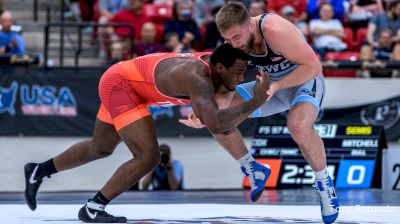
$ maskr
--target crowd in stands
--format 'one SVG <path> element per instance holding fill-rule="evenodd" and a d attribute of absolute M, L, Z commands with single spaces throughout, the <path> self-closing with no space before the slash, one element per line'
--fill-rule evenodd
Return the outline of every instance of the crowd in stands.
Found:
<path fill-rule="evenodd" d="M 105 62 L 126 59 L 130 55 L 139 56 L 156 52 L 193 52 L 213 49 L 224 41 L 217 29 L 214 19 L 220 7 L 229 0 L 93 0 L 89 1 L 79 0 L 70 0 L 70 9 L 75 12 L 78 4 L 78 14 L 82 21 L 94 21 L 102 24 L 117 23 L 129 23 L 133 28 L 134 46 L 132 47 L 130 33 L 127 27 L 106 28 L 100 27 L 95 31 L 101 47 L 99 55 Z M 266 12 L 278 14 L 293 23 L 301 32 L 322 60 L 327 59 L 358 60 L 400 60 L 400 0 L 244 0 L 243 2 L 248 8 L 252 16 L 257 16 Z M 7 29 L 7 23 L 12 23 L 12 15 L 8 12 L 0 18 L 3 28 L 0 34 L 0 53 L 8 52 L 23 53 L 23 41 L 20 35 Z M 2 10 L 2 1 L 0 0 L 0 13 Z M 365 71 L 363 76 L 370 76 Z"/>
<path fill-rule="evenodd" d="M 0 0 L 0 55 L 15 54 L 25 54 L 25 47 L 23 38 L 20 32 L 21 27 L 14 25 L 13 16 L 11 12 L 4 9 L 4 1 Z"/>

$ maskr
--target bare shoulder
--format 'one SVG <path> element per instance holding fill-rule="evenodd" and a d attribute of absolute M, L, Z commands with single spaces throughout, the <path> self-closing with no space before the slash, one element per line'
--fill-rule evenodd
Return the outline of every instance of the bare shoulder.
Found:
<path fill-rule="evenodd" d="M 207 65 L 200 61 L 195 59 L 189 61 L 182 66 L 182 71 L 187 74 L 188 80 L 198 80 L 196 81 L 204 80 L 208 80 L 210 79 L 209 69 L 208 71 Z"/>
<path fill-rule="evenodd" d="M 263 30 L 267 35 L 270 34 L 278 33 L 283 31 L 287 31 L 288 27 L 295 27 L 290 22 L 280 16 L 281 15 L 274 14 L 273 13 L 268 15 L 263 24 Z"/>

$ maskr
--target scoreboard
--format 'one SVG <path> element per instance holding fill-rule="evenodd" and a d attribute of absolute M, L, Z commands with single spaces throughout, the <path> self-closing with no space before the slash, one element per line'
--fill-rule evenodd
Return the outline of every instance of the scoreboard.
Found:
<path fill-rule="evenodd" d="M 325 146 L 328 166 L 327 168 L 337 188 L 361 188 L 380 187 L 381 183 L 381 154 L 382 148 L 386 148 L 386 141 L 383 128 L 371 126 L 349 126 L 333 124 L 317 124 L 313 126 L 323 140 Z M 257 161 L 271 168 L 271 174 L 266 184 L 267 188 L 291 188 L 300 187 L 313 184 L 315 181 L 313 172 L 311 168 L 304 159 L 297 145 L 290 136 L 287 126 L 277 126 L 259 125 L 256 130 L 250 151 Z M 243 184 L 245 188 L 250 186 L 246 177 Z"/>

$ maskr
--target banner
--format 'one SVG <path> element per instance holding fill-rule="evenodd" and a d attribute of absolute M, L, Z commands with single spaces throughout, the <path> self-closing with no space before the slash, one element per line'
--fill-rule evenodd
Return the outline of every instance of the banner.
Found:
<path fill-rule="evenodd" d="M 2 74 L 0 81 L 0 135 L 71 136 L 91 135 L 94 125 L 95 117 L 100 104 L 97 92 L 98 83 L 101 72 L 89 72 L 84 76 L 80 75 L 74 75 L 73 71 L 57 70 L 42 70 L 34 68 L 16 68 L 24 70 L 20 72 L 13 71 L 11 74 Z"/>

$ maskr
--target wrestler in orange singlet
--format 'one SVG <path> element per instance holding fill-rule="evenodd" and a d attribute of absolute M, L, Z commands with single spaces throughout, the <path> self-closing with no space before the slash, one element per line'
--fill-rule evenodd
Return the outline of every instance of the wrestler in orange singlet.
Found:
<path fill-rule="evenodd" d="M 44 177 L 49 177 L 54 173 L 70 169 L 110 155 L 121 140 L 125 143 L 133 155 L 133 158 L 121 165 L 100 191 L 80 209 L 78 216 L 81 221 L 88 222 L 126 222 L 127 218 L 114 216 L 105 212 L 105 206 L 114 198 L 130 188 L 159 163 L 160 157 L 156 133 L 156 126 L 147 106 L 154 104 L 162 105 L 191 104 L 196 115 L 207 128 L 214 134 L 228 132 L 245 119 L 267 99 L 266 89 L 269 85 L 268 75 L 262 75 L 254 86 L 254 96 L 246 102 L 237 106 L 225 109 L 219 109 L 216 100 L 220 97 L 232 95 L 237 85 L 243 82 L 243 75 L 248 64 L 247 55 L 242 51 L 234 48 L 228 44 L 223 44 L 212 53 L 202 53 L 193 55 L 171 54 L 153 54 L 118 63 L 109 68 L 103 75 L 99 84 L 99 92 L 101 104 L 95 125 L 94 133 L 92 138 L 75 144 L 62 153 L 51 159 L 42 163 L 29 163 L 25 165 L 25 178 L 26 182 L 25 197 L 28 205 L 32 210 L 36 210 L 36 195 Z"/>

